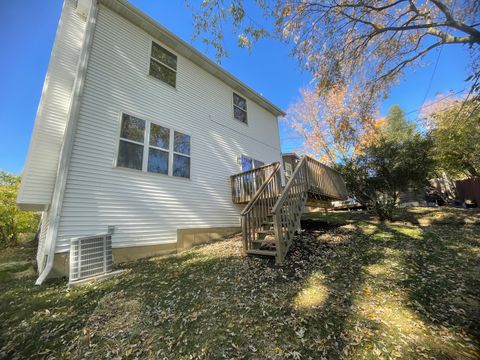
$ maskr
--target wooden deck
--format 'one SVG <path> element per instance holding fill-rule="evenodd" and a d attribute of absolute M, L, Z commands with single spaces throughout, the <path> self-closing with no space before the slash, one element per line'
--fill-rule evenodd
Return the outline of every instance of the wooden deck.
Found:
<path fill-rule="evenodd" d="M 297 166 L 285 187 L 281 185 L 280 163 L 269 164 L 257 169 L 231 176 L 232 188 L 232 202 L 237 203 L 247 203 L 241 214 L 244 249 L 247 254 L 258 255 L 275 256 L 277 264 L 282 264 L 292 243 L 294 234 L 300 229 L 300 220 L 305 204 L 309 198 L 323 201 L 343 200 L 347 198 L 347 190 L 343 179 L 340 173 L 310 157 L 304 157 Z"/>

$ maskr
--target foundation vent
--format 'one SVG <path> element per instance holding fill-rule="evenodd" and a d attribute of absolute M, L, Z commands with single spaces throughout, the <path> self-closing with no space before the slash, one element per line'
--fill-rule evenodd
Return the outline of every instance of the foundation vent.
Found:
<path fill-rule="evenodd" d="M 70 264 L 69 281 L 70 283 L 76 281 L 101 275 L 112 271 L 112 236 L 110 233 L 86 237 L 71 239 L 70 254 Z"/>

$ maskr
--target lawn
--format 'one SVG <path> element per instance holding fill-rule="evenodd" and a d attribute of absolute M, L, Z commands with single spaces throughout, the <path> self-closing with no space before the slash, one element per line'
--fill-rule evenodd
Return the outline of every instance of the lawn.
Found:
<path fill-rule="evenodd" d="M 125 264 L 126 273 L 118 278 L 91 285 L 68 289 L 64 280 L 54 280 L 41 287 L 34 286 L 33 248 L 13 249 L 0 254 L 0 358 L 75 358 L 254 359 L 376 359 L 381 358 L 424 359 L 480 359 L 480 213 L 472 210 L 444 210 L 422 208 L 399 212 L 395 222 L 382 224 L 362 212 L 307 215 L 303 223 L 305 230 L 298 236 L 284 266 L 276 267 L 270 259 L 243 256 L 240 236 L 198 247 L 180 254 Z"/>

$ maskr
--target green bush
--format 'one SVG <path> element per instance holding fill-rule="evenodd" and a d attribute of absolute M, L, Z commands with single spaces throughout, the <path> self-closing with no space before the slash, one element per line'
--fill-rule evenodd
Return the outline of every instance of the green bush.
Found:
<path fill-rule="evenodd" d="M 23 211 L 19 209 L 16 203 L 17 194 L 21 179 L 20 176 L 16 176 L 0 170 L 0 247 L 6 247 L 18 245 L 21 239 L 24 238 L 28 234 L 35 233 L 38 227 L 40 214 L 36 212 Z"/>
<path fill-rule="evenodd" d="M 409 188 L 418 189 L 424 188 L 427 184 L 427 179 L 431 176 L 435 164 L 431 156 L 432 140 L 417 133 L 406 140 L 400 141 L 383 137 L 368 146 L 360 156 L 350 162 L 337 166 L 343 175 L 348 189 L 353 197 L 373 211 L 380 220 L 392 220 L 394 210 L 398 201 L 399 192 L 408 190 Z"/>

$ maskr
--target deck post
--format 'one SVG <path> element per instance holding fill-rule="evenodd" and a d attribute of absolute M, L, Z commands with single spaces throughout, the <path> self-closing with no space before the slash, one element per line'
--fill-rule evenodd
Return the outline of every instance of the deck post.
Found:
<path fill-rule="evenodd" d="M 283 252 L 284 254 L 283 239 L 283 233 L 282 226 L 280 218 L 281 215 L 278 213 L 274 214 L 273 215 L 274 227 L 276 246 L 276 264 L 279 265 L 283 264 L 284 257 Z"/>
<path fill-rule="evenodd" d="M 248 242 L 247 227 L 246 220 L 244 216 L 241 216 L 241 222 L 242 234 L 244 249 L 244 251 L 245 255 L 248 248 Z"/>

